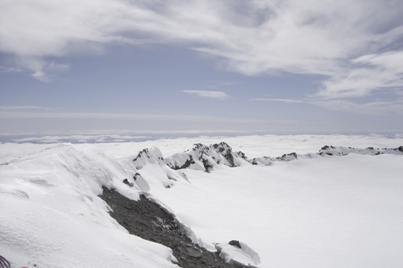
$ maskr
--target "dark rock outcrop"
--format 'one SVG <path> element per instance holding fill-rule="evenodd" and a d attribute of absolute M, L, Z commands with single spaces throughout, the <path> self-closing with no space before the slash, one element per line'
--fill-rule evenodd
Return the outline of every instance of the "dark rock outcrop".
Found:
<path fill-rule="evenodd" d="M 133 201 L 119 194 L 117 191 L 103 187 L 103 194 L 99 196 L 107 203 L 112 210 L 110 214 L 113 218 L 131 234 L 138 236 L 144 239 L 164 245 L 172 249 L 174 255 L 177 260 L 180 267 L 192 267 L 203 268 L 207 267 L 216 268 L 242 268 L 247 266 L 240 264 L 231 264 L 227 263 L 218 256 L 218 253 L 211 252 L 192 242 L 188 228 L 179 223 L 175 216 L 165 209 L 142 194 L 139 201 Z"/>
<path fill-rule="evenodd" d="M 344 156 L 353 153 L 367 155 L 375 155 L 373 156 L 384 154 L 402 154 L 403 152 L 403 146 L 401 146 L 397 148 L 380 148 L 368 147 L 364 149 L 363 149 L 348 147 L 338 146 L 340 147 L 329 146 L 325 145 L 319 150 L 318 155 L 323 156 Z"/>
<path fill-rule="evenodd" d="M 242 162 L 246 162 L 247 158 L 243 152 L 232 152 L 232 148 L 225 142 L 218 143 L 208 146 L 198 143 L 194 144 L 192 148 L 182 153 L 178 153 L 164 159 L 166 164 L 173 169 L 181 169 L 186 168 L 198 170 L 203 170 L 206 172 L 210 172 L 219 165 L 223 165 L 231 167 L 235 167 L 241 165 Z"/>

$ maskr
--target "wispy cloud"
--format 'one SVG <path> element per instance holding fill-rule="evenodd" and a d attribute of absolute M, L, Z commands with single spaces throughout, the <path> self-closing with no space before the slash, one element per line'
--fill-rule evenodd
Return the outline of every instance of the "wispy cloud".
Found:
<path fill-rule="evenodd" d="M 33 78 L 43 82 L 52 82 L 52 73 L 59 72 L 67 72 L 71 67 L 67 64 L 60 64 L 53 62 L 47 62 L 40 58 L 34 57 L 19 57 L 16 61 L 19 67 L 17 68 L 22 69 L 20 68 L 30 71 Z"/>
<path fill-rule="evenodd" d="M 15 119 L 19 118 L 22 119 L 123 119 L 142 120 L 165 121 L 181 121 L 204 122 L 218 122 L 241 123 L 261 123 L 265 122 L 264 120 L 254 119 L 230 118 L 226 117 L 210 116 L 188 115 L 178 115 L 156 114 L 126 114 L 104 113 L 64 113 L 60 112 L 56 113 L 34 112 L 0 112 L 0 118 L 4 118 Z"/>
<path fill-rule="evenodd" d="M 136 1 L 110 0 L 97 1 L 89 0 L 61 0 L 57 1 L 41 0 L 19 0 L 17 5 L 15 1 L 5 1 L 1 4 L 0 51 L 30 60 L 20 67 L 30 71 L 33 77 L 43 81 L 50 81 L 48 74 L 53 69 L 45 60 L 47 56 L 58 57 L 78 52 L 91 53 L 102 53 L 107 44 L 169 43 L 184 46 L 222 59 L 220 66 L 246 75 L 269 74 L 282 72 L 323 75 L 323 83 L 318 95 L 324 98 L 355 97 L 366 95 L 379 88 L 401 87 L 402 76 L 400 65 L 398 69 L 392 67 L 401 57 L 403 50 L 401 43 L 403 36 L 403 5 L 400 1 L 386 0 L 372 0 L 370 4 L 365 0 L 340 1 L 328 0 L 275 0 L 271 1 L 255 0 L 250 1 L 198 0 L 192 1 L 160 0 Z"/>
<path fill-rule="evenodd" d="M 393 89 L 400 87 L 403 87 L 403 50 L 401 51 L 391 51 L 386 53 L 365 55 L 355 59 L 351 60 L 352 67 L 340 73 L 334 75 L 323 83 L 323 88 L 318 92 L 317 96 L 329 99 L 334 98 L 341 98 L 362 97 L 376 90 Z"/>
<path fill-rule="evenodd" d="M 229 97 L 226 93 L 219 91 L 209 91 L 191 90 L 185 90 L 181 92 L 194 95 L 201 97 L 211 98 L 223 100 Z"/>
<path fill-rule="evenodd" d="M 15 67 L 8 67 L 0 66 L 0 72 L 3 73 L 18 73 L 22 72 L 21 68 Z"/>
<path fill-rule="evenodd" d="M 343 100 L 333 100 L 315 101 L 309 103 L 331 110 L 336 111 L 349 112 L 359 114 L 377 115 L 388 114 L 399 114 L 403 115 L 403 99 L 395 101 L 375 101 L 363 103 L 359 103 L 351 101 Z"/>
<path fill-rule="evenodd" d="M 287 99 L 273 99 L 261 98 L 251 99 L 251 101 L 259 101 L 278 102 L 282 102 L 290 104 L 300 103 L 312 105 L 319 106 L 326 109 L 335 111 L 348 112 L 359 114 L 379 115 L 384 114 L 403 114 L 403 97 L 398 97 L 393 101 L 386 101 L 378 100 L 370 102 L 356 102 L 349 100 L 331 100 L 314 98 L 301 100 Z"/>
<path fill-rule="evenodd" d="M 33 106 L 0 106 L 0 110 L 28 110 L 32 109 L 36 110 L 40 109 L 49 110 L 51 109 L 47 107 Z"/>
<path fill-rule="evenodd" d="M 278 99 L 262 98 L 258 98 L 254 99 L 251 99 L 251 101 L 263 101 L 276 102 L 293 103 L 301 103 L 305 102 L 301 100 L 285 99 Z"/>

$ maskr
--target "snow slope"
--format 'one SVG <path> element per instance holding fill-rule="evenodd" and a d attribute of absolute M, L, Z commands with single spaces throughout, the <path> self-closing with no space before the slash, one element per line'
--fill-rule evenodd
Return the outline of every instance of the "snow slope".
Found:
<path fill-rule="evenodd" d="M 245 161 L 235 167 L 223 161 L 215 164 L 212 172 L 207 173 L 205 169 L 188 169 L 172 170 L 166 163 L 171 163 L 174 153 L 182 153 L 191 146 L 192 139 L 161 140 L 152 142 L 114 144 L 46 145 L 50 149 L 42 150 L 44 145 L 16 144 L 0 144 L 0 212 L 0 254 L 13 261 L 16 267 L 37 265 L 41 267 L 175 267 L 170 249 L 130 235 L 109 216 L 107 205 L 97 197 L 103 185 L 115 188 L 122 194 L 134 200 L 144 191 L 177 215 L 178 219 L 194 231 L 194 240 L 214 251 L 216 246 L 224 249 L 227 258 L 232 258 L 261 267 L 403 267 L 403 199 L 403 155 L 395 149 L 378 155 L 366 147 L 396 148 L 403 144 L 401 137 L 390 138 L 381 136 L 304 136 L 256 136 L 214 139 L 209 137 L 200 138 L 201 143 L 212 144 L 225 141 L 236 150 L 242 150 L 249 160 L 267 155 L 272 158 L 261 158 L 271 165 L 253 165 Z M 297 158 L 287 159 L 293 161 L 273 161 L 276 157 L 296 151 Z M 246 250 L 241 252 L 227 243 L 232 240 L 239 240 Z M 133 188 L 121 182 L 127 178 Z M 337 146 L 321 149 L 325 144 Z M 160 148 L 151 148 L 151 143 Z M 364 149 L 349 149 L 350 146 Z"/>
<path fill-rule="evenodd" d="M 213 250 L 214 243 L 225 244 L 234 239 L 243 242 L 260 255 L 260 262 L 255 262 L 250 258 L 245 262 L 263 267 L 402 267 L 403 237 L 403 175 L 403 155 L 401 150 L 380 150 L 383 154 L 378 154 L 370 149 L 330 148 L 324 148 L 318 153 L 294 159 L 290 162 L 279 161 L 270 166 L 259 166 L 245 165 L 234 168 L 223 165 L 214 168 L 214 172 L 208 173 L 191 166 L 183 170 L 191 183 L 177 182 L 169 191 L 159 188 L 151 188 L 150 192 L 171 208 L 181 221 L 192 229 L 201 244 Z M 329 149 L 334 153 L 333 157 L 325 153 Z M 336 152 L 344 152 L 343 156 L 337 156 Z"/>
<path fill-rule="evenodd" d="M 109 216 L 107 204 L 96 196 L 102 193 L 102 185 L 115 188 L 122 194 L 134 200 L 138 199 L 139 187 L 131 188 L 122 183 L 122 179 L 133 176 L 134 170 L 130 171 L 124 170 L 116 160 L 88 147 L 84 150 L 72 145 L 61 145 L 34 154 L 25 156 L 0 166 L 1 177 L 0 182 L 0 252 L 17 267 L 153 267 L 177 267 L 170 262 L 174 259 L 169 248 L 147 241 L 131 235 Z"/>

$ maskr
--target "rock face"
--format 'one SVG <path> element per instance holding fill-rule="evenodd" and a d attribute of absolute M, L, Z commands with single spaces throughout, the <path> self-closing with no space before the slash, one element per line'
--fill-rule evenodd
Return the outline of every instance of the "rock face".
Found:
<path fill-rule="evenodd" d="M 265 156 L 261 157 L 251 159 L 253 160 L 248 161 L 253 165 L 268 166 L 273 164 L 273 159 L 269 157 Z"/>
<path fill-rule="evenodd" d="M 138 155 L 133 159 L 136 169 L 141 169 L 144 165 L 148 164 L 152 164 L 165 165 L 163 156 L 161 152 L 158 148 L 154 147 L 150 149 L 147 149 L 149 148 L 144 149 L 138 153 Z"/>
<path fill-rule="evenodd" d="M 244 265 L 237 263 L 227 263 L 217 255 L 219 253 L 210 252 L 194 243 L 189 237 L 191 234 L 189 229 L 178 222 L 175 216 L 148 197 L 141 195 L 139 201 L 133 201 L 121 195 L 116 191 L 103 187 L 103 194 L 99 196 L 107 203 L 112 210 L 110 214 L 114 219 L 130 233 L 150 241 L 156 242 L 171 248 L 179 266 L 182 267 L 198 267 L 203 268 L 207 267 L 216 268 L 244 268 Z"/>
<path fill-rule="evenodd" d="M 262 166 L 269 166 L 278 161 L 282 161 L 286 162 L 298 160 L 298 154 L 294 152 L 285 154 L 280 157 L 272 158 L 268 156 L 257 157 L 249 160 L 243 152 L 233 152 L 231 147 L 225 141 L 207 146 L 200 143 L 194 144 L 192 148 L 182 153 L 177 153 L 169 157 L 164 158 L 158 148 L 144 149 L 133 159 L 136 169 L 140 169 L 147 164 L 153 164 L 158 165 L 164 168 L 170 181 L 179 175 L 168 171 L 167 169 L 173 170 L 190 169 L 204 171 L 209 173 L 216 169 L 221 165 L 231 167 L 235 167 L 247 164 Z M 369 155 L 392 154 L 403 155 L 403 146 L 396 148 L 391 148 L 375 149 L 371 147 L 360 149 L 348 147 L 337 147 L 324 145 L 317 154 L 313 154 L 299 155 L 299 156 L 311 158 L 316 156 L 344 156 L 353 153 Z M 185 174 L 180 173 L 179 177 L 187 179 Z"/>
<path fill-rule="evenodd" d="M 344 147 L 340 146 L 340 147 L 329 146 L 325 145 L 319 151 L 318 155 L 325 156 L 344 156 L 353 153 L 367 155 L 371 155 L 392 154 L 396 154 L 398 155 L 403 154 L 403 146 L 401 146 L 397 148 L 378 148 L 376 149 L 372 147 L 368 147 L 364 149 L 361 149 L 349 147 Z"/>
<path fill-rule="evenodd" d="M 276 160 L 284 161 L 288 161 L 286 162 L 298 159 L 297 154 L 294 152 L 291 153 L 282 155 L 281 157 L 277 157 Z"/>
<path fill-rule="evenodd" d="M 187 168 L 197 170 L 202 170 L 206 172 L 210 172 L 219 165 L 223 165 L 231 167 L 239 166 L 246 161 L 246 157 L 244 153 L 240 152 L 232 152 L 232 148 L 225 142 L 220 143 L 207 146 L 199 143 L 194 145 L 192 148 L 182 153 L 178 153 L 166 158 L 165 163 L 174 170 Z"/>
<path fill-rule="evenodd" d="M 148 192 L 149 188 L 147 182 L 143 177 L 141 173 L 153 170 L 154 177 L 147 179 L 157 181 L 162 184 L 166 188 L 170 188 L 174 186 L 174 182 L 183 179 L 188 181 L 186 174 L 172 169 L 165 164 L 165 161 L 161 152 L 158 148 L 154 147 L 150 149 L 144 149 L 138 153 L 138 155 L 133 159 L 132 163 L 138 172 L 133 176 L 134 182 L 138 185 L 143 185 L 146 190 L 143 192 Z M 130 187 L 130 181 L 128 181 L 129 185 Z"/>

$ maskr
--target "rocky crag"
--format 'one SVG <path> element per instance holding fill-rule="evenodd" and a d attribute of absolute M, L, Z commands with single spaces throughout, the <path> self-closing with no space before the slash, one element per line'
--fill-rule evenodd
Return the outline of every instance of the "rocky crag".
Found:
<path fill-rule="evenodd" d="M 236 167 L 245 164 L 259 165 L 268 166 L 277 161 L 282 161 L 286 162 L 296 160 L 300 157 L 306 157 L 311 158 L 317 156 L 344 156 L 352 153 L 368 155 L 396 154 L 398 155 L 403 154 L 403 146 L 396 148 L 376 148 L 370 147 L 363 149 L 348 147 L 323 146 L 318 153 L 299 155 L 295 152 L 288 153 L 278 157 L 273 157 L 265 156 L 249 159 L 242 151 L 233 152 L 232 148 L 224 142 L 207 146 L 199 143 L 184 152 L 175 154 L 171 156 L 164 158 L 158 148 L 145 149 L 138 154 L 133 160 L 137 169 L 139 169 L 146 164 L 157 164 L 163 166 L 165 165 L 174 170 L 187 169 L 199 170 L 207 172 L 211 172 L 220 165 L 231 167 Z"/>
<path fill-rule="evenodd" d="M 139 201 L 133 201 L 119 194 L 117 191 L 103 187 L 103 194 L 99 196 L 111 207 L 110 215 L 131 234 L 138 236 L 144 239 L 164 245 L 172 249 L 174 255 L 177 260 L 177 265 L 181 267 L 192 268 L 240 268 L 249 267 L 228 259 L 228 261 L 220 257 L 220 252 L 219 247 L 216 252 L 210 252 L 196 244 L 189 238 L 192 235 L 190 230 L 177 221 L 175 216 L 159 205 L 142 194 Z M 240 245 L 234 245 L 239 247 L 242 245 L 238 243 Z M 228 246 L 233 247 L 229 243 Z"/>

